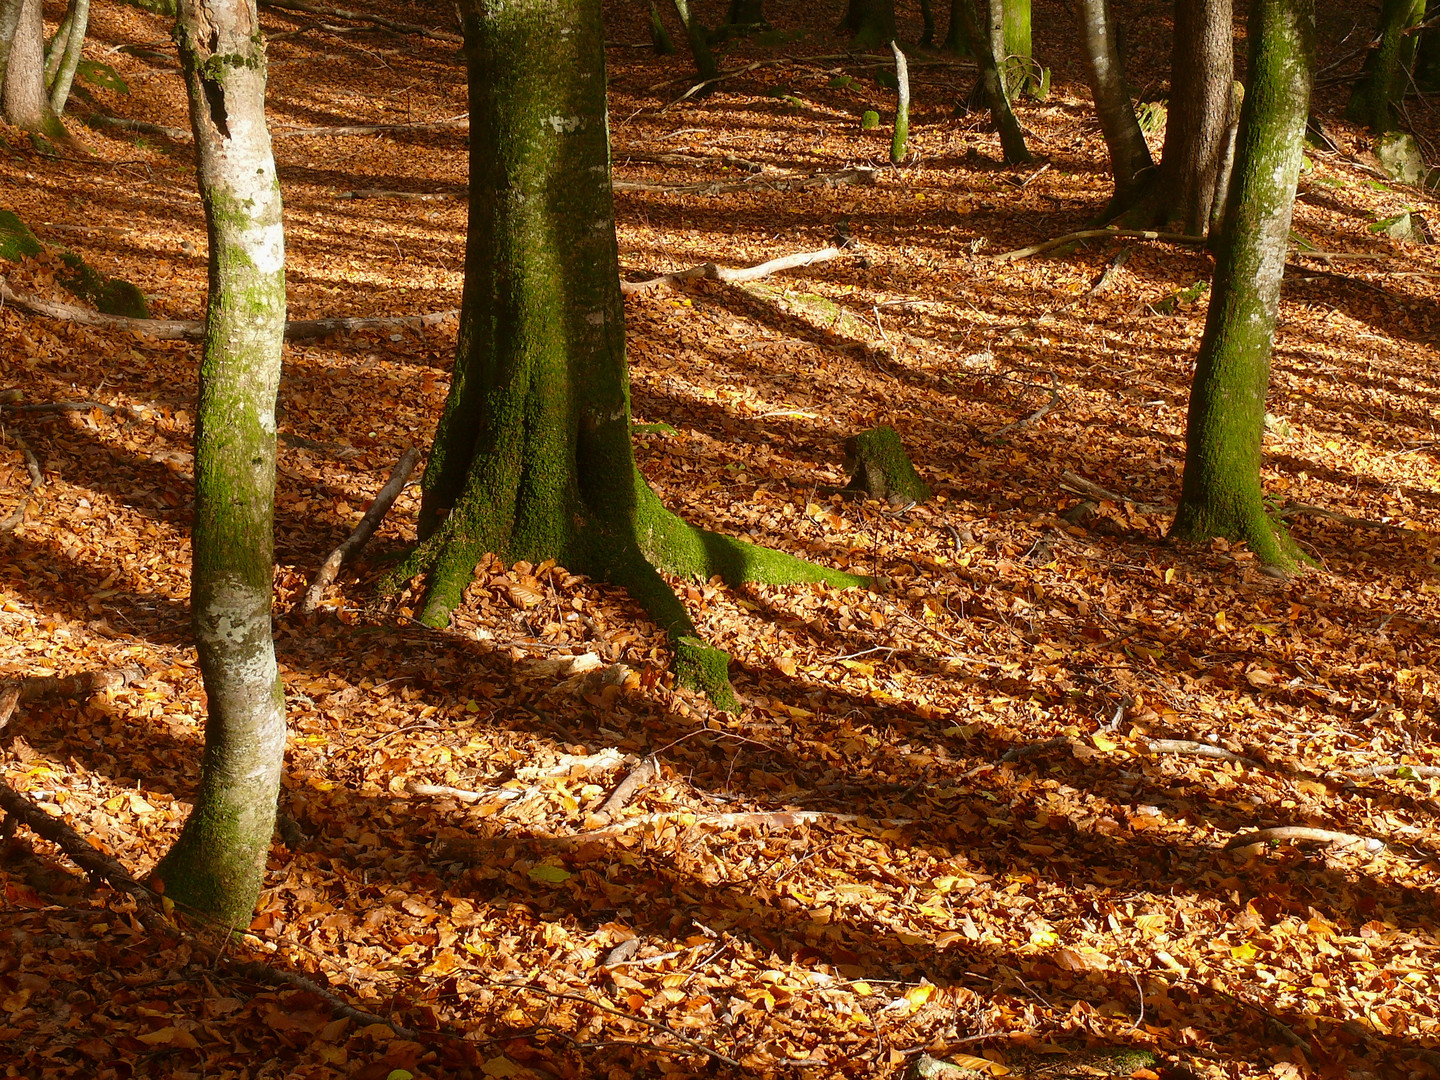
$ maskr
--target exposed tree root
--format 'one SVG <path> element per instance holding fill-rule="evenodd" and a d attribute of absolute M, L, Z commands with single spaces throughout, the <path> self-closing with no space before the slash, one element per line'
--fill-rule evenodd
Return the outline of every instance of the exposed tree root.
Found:
<path fill-rule="evenodd" d="M 1024 247 L 995 255 L 991 261 L 1002 262 L 1021 260 L 1080 240 L 1112 237 L 1153 240 L 1186 245 L 1204 245 L 1207 239 L 1202 236 L 1153 230 L 1142 230 L 1107 228 L 1096 228 L 1077 231 Z"/>
<path fill-rule="evenodd" d="M 387 483 L 377 495 L 350 536 L 331 552 L 317 572 L 298 609 L 300 615 L 309 615 L 314 612 L 325 590 L 335 579 L 343 563 L 354 556 L 367 543 L 398 496 L 419 461 L 420 452 L 416 447 L 407 450 L 395 467 Z"/>

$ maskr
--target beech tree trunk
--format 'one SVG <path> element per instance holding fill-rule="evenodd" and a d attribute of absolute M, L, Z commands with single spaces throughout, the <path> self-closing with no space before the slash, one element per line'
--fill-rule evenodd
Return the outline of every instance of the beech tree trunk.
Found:
<path fill-rule="evenodd" d="M 46 76 L 49 87 L 49 106 L 57 117 L 64 114 L 79 62 L 82 57 L 83 45 L 88 29 L 89 0 L 71 0 L 69 12 L 51 47 L 58 55 L 52 74 L 48 60 L 46 66 Z"/>
<path fill-rule="evenodd" d="M 41 0 L 13 0 L 15 7 L 13 14 L 15 21 L 6 55 L 3 88 L 0 92 L 0 111 L 5 121 L 36 136 L 58 139 L 66 138 L 66 132 L 50 106 L 44 80 L 44 32 Z M 0 18 L 7 25 L 12 13 L 7 10 Z"/>
<path fill-rule="evenodd" d="M 443 627 L 485 552 L 536 562 L 552 558 L 572 570 L 624 586 L 671 637 L 678 680 L 733 707 L 725 653 L 705 646 L 681 603 L 657 571 L 741 581 L 858 583 L 859 579 L 687 525 L 666 510 L 636 470 L 631 443 L 624 323 L 610 173 L 600 0 L 461 0 L 470 110 L 469 221 L 460 332 L 451 387 L 424 476 L 419 546 L 389 579 L 387 588 L 426 574 L 421 621 Z"/>
<path fill-rule="evenodd" d="M 997 65 L 992 47 L 991 24 L 988 20 L 991 9 L 987 6 L 987 22 L 982 25 L 976 11 L 974 0 L 955 0 L 954 13 L 961 20 L 962 32 L 971 45 L 979 70 L 980 84 L 1000 136 L 1004 160 L 1010 164 L 1020 164 L 1033 160 L 1025 143 L 1024 135 L 1011 107 L 1002 75 Z"/>
<path fill-rule="evenodd" d="M 860 48 L 875 48 L 883 46 L 896 37 L 895 5 L 893 0 L 848 0 L 846 14 L 841 26 L 853 35 L 852 44 Z"/>
<path fill-rule="evenodd" d="M 1424 20 L 1426 5 L 1425 0 L 1383 0 L 1374 46 L 1369 52 L 1346 109 L 1346 117 L 1353 122 L 1364 124 L 1377 134 L 1397 130 L 1399 113 L 1408 85 L 1408 74 L 1414 63 L 1419 36 L 1417 29 Z"/>
<path fill-rule="evenodd" d="M 1294 547 L 1265 514 L 1260 477 L 1261 445 L 1275 323 L 1308 112 L 1314 57 L 1314 0 L 1254 0 L 1249 23 L 1249 81 L 1238 132 L 1235 177 L 1217 251 L 1214 284 L 1189 405 L 1183 488 L 1171 535 L 1197 542 L 1219 537 L 1245 542 L 1264 563 L 1286 567 L 1294 561 Z"/>
<path fill-rule="evenodd" d="M 1115 192 L 1105 216 L 1135 202 L 1153 176 L 1154 162 L 1135 114 L 1130 91 L 1125 79 L 1117 44 L 1115 23 L 1111 13 L 1109 0 L 1077 0 L 1076 8 L 1079 19 L 1086 74 L 1109 155 L 1115 184 Z"/>
<path fill-rule="evenodd" d="M 703 25 L 693 17 L 687 0 L 673 0 L 679 18 L 683 26 L 699 78 L 703 81 L 713 80 L 718 74 L 718 68 L 711 52 L 706 31 Z"/>
<path fill-rule="evenodd" d="M 1233 118 L 1234 80 L 1234 38 L 1232 0 L 1176 0 L 1171 79 L 1166 132 L 1158 179 L 1158 211 L 1154 216 L 1156 221 L 1179 223 L 1183 232 L 1202 236 L 1206 231 L 1224 151 L 1225 134 Z"/>
<path fill-rule="evenodd" d="M 286 307 L 281 196 L 264 115 L 266 64 L 255 0 L 182 0 L 177 27 L 197 156 L 197 176 L 209 237 L 209 288 L 196 417 L 194 522 L 192 536 L 192 623 L 208 704 L 200 787 L 194 807 L 176 843 L 153 873 L 165 896 L 227 926 L 246 925 L 258 897 L 274 825 L 286 737 L 283 690 L 276 661 L 271 627 L 277 395 Z"/>

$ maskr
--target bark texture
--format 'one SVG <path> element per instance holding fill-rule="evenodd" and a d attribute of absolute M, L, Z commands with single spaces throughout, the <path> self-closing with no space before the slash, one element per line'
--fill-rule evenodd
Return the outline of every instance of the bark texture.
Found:
<path fill-rule="evenodd" d="M 1246 542 L 1264 563 L 1286 567 L 1294 561 L 1293 547 L 1265 513 L 1260 476 L 1262 434 L 1274 331 L 1309 102 L 1314 54 L 1314 0 L 1254 0 L 1249 25 L 1250 81 L 1239 125 L 1234 184 L 1218 246 L 1214 287 L 1190 400 L 1184 480 L 1171 535 L 1197 542 L 1219 537 Z"/>
<path fill-rule="evenodd" d="M 1234 34 L 1232 0 L 1176 0 L 1170 95 L 1165 139 L 1158 179 L 1158 211 L 1152 219 L 1157 223 L 1176 223 L 1182 232 L 1203 236 L 1209 224 L 1217 177 L 1222 162 L 1226 130 L 1233 120 L 1234 78 Z"/>
<path fill-rule="evenodd" d="M 15 23 L 5 61 L 3 89 L 0 89 L 0 109 L 6 122 L 37 136 L 59 139 L 66 137 L 66 132 L 51 108 L 44 77 L 44 32 L 41 0 L 18 0 L 13 15 Z M 0 20 L 7 23 L 11 12 L 5 12 Z"/>
<path fill-rule="evenodd" d="M 980 85 L 999 133 L 1004 159 L 1008 164 L 1020 164 L 1033 160 L 1025 143 L 1024 135 L 1010 105 L 1002 74 L 998 67 L 991 44 L 992 38 L 990 16 L 991 8 L 987 5 L 987 20 L 982 26 L 975 5 L 975 0 L 955 0 L 953 14 L 960 19 L 964 36 L 970 42 L 979 70 Z"/>
<path fill-rule="evenodd" d="M 896 37 L 895 0 L 848 0 L 846 13 L 841 27 L 853 35 L 852 45 L 861 48 L 875 48 L 883 46 Z"/>
<path fill-rule="evenodd" d="M 635 467 L 631 442 L 623 310 L 614 227 L 599 0 L 464 0 L 462 11 L 470 95 L 470 215 L 460 333 L 452 382 L 423 481 L 419 547 L 389 580 L 394 586 L 421 572 L 427 576 L 422 621 L 445 626 L 483 553 L 536 562 L 552 557 L 569 568 L 623 585 L 671 637 L 679 679 L 732 706 L 724 654 L 701 643 L 690 617 L 656 568 L 680 575 L 722 576 L 729 581 L 857 583 L 859 579 L 687 525 L 664 509 Z"/>
<path fill-rule="evenodd" d="M 1409 72 L 1414 63 L 1418 38 L 1417 28 L 1425 20 L 1426 0 L 1384 0 L 1374 45 L 1367 54 L 1364 66 L 1352 92 L 1346 111 L 1347 120 L 1367 125 L 1375 134 L 1396 130 L 1401 105 L 1408 87 Z"/>
<path fill-rule="evenodd" d="M 227 926 L 247 924 L 259 892 L 274 826 L 285 741 L 284 699 L 273 646 L 271 621 L 276 435 L 275 411 L 285 319 L 284 250 L 280 192 L 264 116 L 265 54 L 254 0 L 183 0 L 177 26 L 197 155 L 197 173 L 209 238 L 209 286 L 195 434 L 196 495 L 192 544 L 192 622 L 208 703 L 200 790 L 180 837 L 153 873 L 167 897 Z"/>
<path fill-rule="evenodd" d="M 718 74 L 718 69 L 709 45 L 707 32 L 704 27 L 692 14 L 687 0 L 673 0 L 676 11 L 685 32 L 698 75 L 702 81 L 713 80 Z"/>
<path fill-rule="evenodd" d="M 1154 162 L 1135 114 L 1130 89 L 1126 82 L 1117 44 L 1116 27 L 1108 0 L 1076 0 L 1087 80 L 1109 154 L 1116 190 L 1104 217 L 1136 201 L 1153 175 Z"/>
<path fill-rule="evenodd" d="M 82 54 L 83 46 L 88 29 L 89 0 L 72 0 L 65 22 L 51 48 L 59 54 L 53 74 L 47 70 L 50 108 L 57 117 L 64 113 Z M 63 33 L 63 50 L 59 49 L 61 33 Z"/>

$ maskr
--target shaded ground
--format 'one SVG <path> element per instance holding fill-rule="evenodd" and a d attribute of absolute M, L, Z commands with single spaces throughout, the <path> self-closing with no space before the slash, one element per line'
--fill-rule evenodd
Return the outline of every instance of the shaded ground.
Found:
<path fill-rule="evenodd" d="M 622 274 L 634 279 L 712 259 L 736 266 L 825 245 L 844 219 L 860 253 L 748 287 L 707 283 L 627 300 L 636 421 L 673 426 L 636 436 L 643 469 L 666 502 L 691 520 L 884 579 L 875 592 L 680 585 L 703 633 L 732 652 L 745 711 L 731 717 L 669 687 L 665 641 L 623 596 L 550 567 L 483 566 L 451 632 L 432 634 L 366 602 L 373 565 L 346 576 L 317 621 L 288 617 L 314 567 L 346 533 L 406 446 L 426 443 L 445 392 L 454 325 L 288 346 L 278 531 L 279 640 L 293 734 L 269 889 L 240 955 L 300 973 L 421 1035 L 334 1019 L 320 997 L 258 986 L 229 964 L 203 965 L 185 935 L 153 935 L 22 828 L 0 862 L 0 1061 L 23 1076 L 363 1076 L 898 1075 L 920 1052 L 989 1054 L 1019 1073 L 1064 1073 L 1095 1044 L 1151 1047 L 1170 1076 L 1436 1076 L 1436 779 L 1361 776 L 1365 767 L 1436 760 L 1438 271 L 1431 251 L 1371 234 L 1372 222 L 1434 200 L 1376 179 L 1361 134 L 1334 120 L 1343 155 L 1316 155 L 1301 185 L 1296 237 L 1323 251 L 1383 254 L 1383 260 L 1293 259 L 1285 286 L 1266 445 L 1267 491 L 1387 527 L 1302 516 L 1292 530 L 1318 568 L 1285 582 L 1261 575 L 1245 550 L 1169 546 L 1164 517 L 1109 502 L 1073 526 L 1066 470 L 1151 504 L 1177 498 L 1189 378 L 1206 300 L 1160 315 L 1160 302 L 1210 275 L 1205 255 L 1140 243 L 1105 293 L 1089 293 L 1119 245 L 1002 265 L 990 255 L 1082 226 L 1108 197 L 1103 151 L 1073 61 L 1064 6 L 1037 4 L 1037 53 L 1056 66 L 1055 95 L 1020 109 L 1041 162 L 1005 171 L 984 117 L 951 118 L 968 66 L 917 62 L 911 158 L 870 185 L 777 192 L 766 180 L 885 161 L 889 133 L 860 131 L 860 112 L 889 107 L 874 58 L 839 59 L 838 6 L 767 12 L 787 41 L 736 43 L 725 68 L 765 61 L 703 101 L 681 101 L 687 61 L 650 55 L 642 9 L 616 11 L 609 26 L 616 179 L 654 187 L 753 179 L 745 192 L 619 191 Z M 0 551 L 0 672 L 16 677 L 142 664 L 150 678 L 91 700 L 27 705 L 4 732 L 4 777 L 142 875 L 177 833 L 195 782 L 204 706 L 186 623 L 193 347 L 36 319 L 3 309 L 3 382 L 34 402 L 95 400 L 124 410 L 2 414 L 0 518 L 27 499 L 24 440 L 47 482 Z M 465 211 L 456 199 L 342 198 L 366 189 L 453 195 L 465 186 L 463 130 L 275 140 L 286 194 L 293 316 L 408 314 L 457 306 Z M 13 136 L 0 154 L 0 202 L 104 271 L 136 281 L 162 317 L 202 312 L 205 242 L 187 146 L 156 137 L 77 131 L 95 157 L 46 160 Z M 463 74 L 450 43 L 269 10 L 275 127 L 443 120 L 464 112 Z M 95 109 L 183 127 L 183 92 L 163 24 L 111 5 L 94 12 L 88 53 L 117 66 L 132 92 L 95 91 Z M 877 422 L 898 428 L 938 497 L 905 511 L 820 494 L 845 481 L 840 442 Z M 608 824 L 593 813 L 625 772 L 578 760 L 609 748 L 656 758 L 661 776 Z M 1312 825 L 1387 841 L 1388 851 L 1300 844 L 1222 851 L 1233 836 L 1275 825 Z M 1164 90 L 1160 7 L 1129 4 L 1137 82 Z M 1216 743 L 1263 762 L 1261 767 L 1150 750 L 1154 738 Z M 12 288 L 54 295 L 52 259 L 6 268 Z M 390 513 L 377 553 L 413 535 L 413 492 Z M 449 11 L 405 5 L 390 14 L 449 30 Z M 1327 42 L 1338 42 L 1354 19 L 1335 3 L 1321 12 Z M 1337 117 L 1344 87 L 1326 85 L 1321 113 Z M 708 165 L 641 162 L 660 153 L 712 160 Z M 1437 123 L 1423 102 L 1411 114 L 1427 139 Z"/>

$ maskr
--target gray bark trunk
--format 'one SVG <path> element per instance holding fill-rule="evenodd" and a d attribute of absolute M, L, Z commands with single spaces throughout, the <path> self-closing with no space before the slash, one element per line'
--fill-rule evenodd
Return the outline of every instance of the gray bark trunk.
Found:
<path fill-rule="evenodd" d="M 991 44 L 991 25 L 988 16 L 991 9 L 987 3 L 987 20 L 982 26 L 973 0 L 956 0 L 954 12 L 960 19 L 964 36 L 970 41 L 979 70 L 980 83 L 999 134 L 1005 161 L 1011 165 L 1032 161 L 1021 129 L 1012 109 L 1005 88 L 1003 76 L 998 67 Z"/>
<path fill-rule="evenodd" d="M 1171 533 L 1196 542 L 1219 536 L 1246 542 L 1264 563 L 1285 566 L 1293 561 L 1293 549 L 1265 513 L 1260 475 L 1263 425 L 1274 331 L 1309 103 L 1314 55 L 1314 0 L 1254 0 L 1249 23 L 1250 77 L 1238 131 L 1234 181 L 1217 251 L 1214 287 L 1194 378 L 1187 427 L 1187 451 L 1181 499 Z"/>
<path fill-rule="evenodd" d="M 64 114 L 74 77 L 81 57 L 88 26 L 89 0 L 72 0 L 63 52 L 50 87 L 49 105 L 57 117 Z"/>
<path fill-rule="evenodd" d="M 1135 114 L 1130 91 L 1125 79 L 1117 45 L 1115 25 L 1108 0 L 1078 0 L 1077 4 L 1086 74 L 1111 162 L 1115 185 L 1111 208 L 1117 210 L 1138 198 L 1154 167 L 1154 162 Z"/>
<path fill-rule="evenodd" d="M 196 418 L 195 453 L 196 496 L 192 542 L 192 624 L 209 705 L 199 793 L 181 836 L 154 872 L 169 898 L 225 925 L 245 925 L 258 897 L 273 829 L 285 743 L 284 698 L 274 652 L 271 623 L 276 434 L 275 410 L 285 318 L 284 249 L 280 191 L 264 117 L 265 55 L 254 0 L 183 0 L 177 26 L 197 155 L 197 177 L 209 235 L 209 289 Z"/>
<path fill-rule="evenodd" d="M 1232 0 L 1176 0 L 1171 82 L 1166 134 L 1159 174 L 1160 219 L 1180 223 L 1184 232 L 1202 236 L 1208 226 L 1217 177 L 1221 164 L 1225 132 L 1231 121 L 1234 77 L 1234 40 Z"/>
<path fill-rule="evenodd" d="M 0 95 L 0 108 L 6 121 L 32 134 L 55 138 L 62 138 L 66 134 L 50 107 L 44 79 L 44 51 L 43 16 L 41 0 L 19 0 L 15 27 L 6 59 L 3 91 Z"/>

